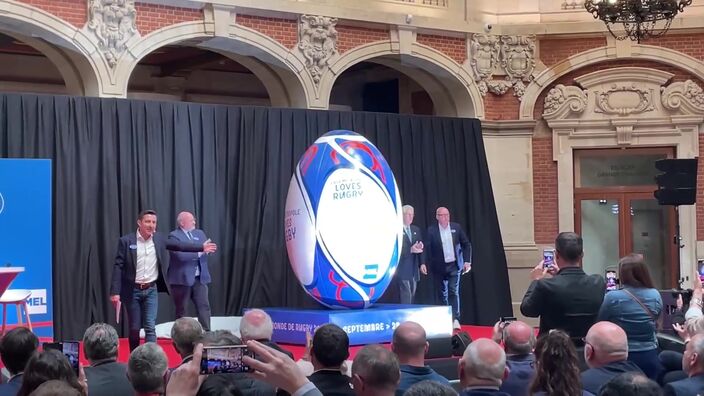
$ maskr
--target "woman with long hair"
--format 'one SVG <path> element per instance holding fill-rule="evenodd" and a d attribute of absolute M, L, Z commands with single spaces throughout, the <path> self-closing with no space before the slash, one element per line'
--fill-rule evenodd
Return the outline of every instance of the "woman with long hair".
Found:
<path fill-rule="evenodd" d="M 658 344 L 656 336 L 657 326 L 657 320 L 662 310 L 662 300 L 659 292 L 655 287 L 642 255 L 638 254 L 631 254 L 620 259 L 618 271 L 621 289 L 607 292 L 598 315 L 598 321 L 609 321 L 615 323 L 625 331 L 628 338 L 628 360 L 637 365 L 649 378 L 657 381 L 663 369 L 658 358 Z"/>
<path fill-rule="evenodd" d="M 561 330 L 553 330 L 538 339 L 534 352 L 536 368 L 536 375 L 530 387 L 530 394 L 538 396 L 586 396 L 592 394 L 583 391 L 578 360 L 575 347 L 569 336 Z"/>
<path fill-rule="evenodd" d="M 86 387 L 81 385 L 67 358 L 60 351 L 48 349 L 34 355 L 28 362 L 24 372 L 21 386 L 16 396 L 28 396 L 37 388 L 45 382 L 52 380 L 60 380 L 65 382 L 78 391 L 84 396 L 87 394 Z"/>

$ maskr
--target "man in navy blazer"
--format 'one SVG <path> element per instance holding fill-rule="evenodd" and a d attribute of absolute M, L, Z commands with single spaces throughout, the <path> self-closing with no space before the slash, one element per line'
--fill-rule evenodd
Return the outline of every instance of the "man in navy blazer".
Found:
<path fill-rule="evenodd" d="M 137 220 L 138 230 L 123 236 L 119 239 L 113 271 L 110 298 L 116 308 L 121 304 L 125 304 L 128 319 L 130 351 L 139 346 L 139 331 L 143 327 L 145 331 L 145 338 L 147 342 L 157 342 L 155 329 L 158 306 L 158 292 L 169 292 L 164 275 L 167 271 L 167 259 L 166 250 L 174 250 L 196 252 L 202 251 L 208 253 L 213 252 L 218 248 L 215 244 L 208 241 L 198 242 L 182 242 L 167 238 L 156 231 L 157 219 L 156 212 L 152 210 L 145 210 L 140 213 Z"/>
<path fill-rule="evenodd" d="M 420 279 L 419 272 L 419 268 L 422 261 L 423 248 L 422 235 L 419 227 L 412 225 L 414 214 L 414 208 L 409 205 L 403 205 L 403 215 L 404 228 L 403 242 L 399 262 L 396 273 L 399 282 L 400 302 L 403 304 L 412 304 L 416 289 L 417 283 Z"/>
<path fill-rule="evenodd" d="M 704 394 L 704 334 L 697 334 L 688 341 L 682 360 L 683 370 L 687 373 L 689 378 L 667 384 L 664 388 L 664 394 L 667 396 L 694 396 Z"/>
<path fill-rule="evenodd" d="M 460 307 L 459 300 L 459 275 L 471 271 L 472 246 L 465 233 L 459 224 L 450 222 L 450 214 L 448 209 L 440 206 L 436 211 L 437 224 L 429 227 L 427 231 L 425 247 L 425 257 L 429 262 L 435 289 L 439 296 L 440 301 L 446 305 L 452 305 L 453 324 L 454 328 L 459 328 Z M 428 267 L 425 263 L 419 268 L 423 274 L 428 274 Z"/>
<path fill-rule="evenodd" d="M 167 279 L 175 307 L 175 313 L 176 319 L 183 317 L 185 313 L 187 301 L 191 299 L 195 305 L 198 319 L 204 331 L 210 331 L 211 311 L 208 296 L 208 285 L 211 281 L 208 266 L 207 254 L 190 252 L 170 251 L 170 262 L 167 274 Z M 201 229 L 196 229 L 196 219 L 192 213 L 183 211 L 177 217 L 178 228 L 169 233 L 169 239 L 182 242 L 204 243 L 209 240 Z"/>

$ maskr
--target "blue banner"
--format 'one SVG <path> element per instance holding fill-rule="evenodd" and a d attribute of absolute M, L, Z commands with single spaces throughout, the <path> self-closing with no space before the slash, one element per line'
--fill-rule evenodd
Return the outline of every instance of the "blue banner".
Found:
<path fill-rule="evenodd" d="M 9 285 L 10 290 L 27 289 L 32 295 L 27 299 L 30 316 L 34 332 L 41 337 L 53 337 L 52 270 L 52 182 L 51 159 L 0 159 L 0 287 L 13 276 L 14 268 L 23 268 Z M 7 320 L 8 324 L 17 324 L 17 315 L 14 305 L 8 305 Z"/>
<path fill-rule="evenodd" d="M 317 327 L 327 323 L 333 323 L 341 327 L 348 334 L 351 345 L 364 345 L 374 343 L 386 343 L 391 342 L 394 331 L 399 324 L 408 321 L 414 321 L 424 327 L 428 339 L 448 337 L 452 335 L 452 323 L 451 306 L 433 306 L 390 304 L 377 304 L 369 308 L 354 310 L 332 310 L 328 309 L 308 310 L 289 308 L 263 308 L 272 318 L 274 330 L 272 339 L 276 342 L 291 344 L 305 345 L 306 332 L 313 333 Z"/>

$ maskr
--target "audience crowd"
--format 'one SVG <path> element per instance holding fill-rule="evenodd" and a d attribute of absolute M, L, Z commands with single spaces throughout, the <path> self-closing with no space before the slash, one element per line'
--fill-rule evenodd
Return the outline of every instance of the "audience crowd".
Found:
<path fill-rule="evenodd" d="M 657 337 L 658 322 L 663 313 L 663 301 L 654 286 L 642 256 L 633 253 L 619 261 L 620 289 L 605 293 L 605 280 L 597 275 L 586 275 L 580 265 L 583 256 L 581 236 L 573 233 L 560 233 L 555 242 L 555 258 L 552 266 L 537 265 L 531 273 L 533 279 L 522 301 L 521 311 L 525 316 L 540 318 L 539 333 L 522 321 L 500 321 L 494 326 L 492 338 L 478 338 L 467 346 L 457 364 L 457 376 L 451 381 L 426 364 L 429 346 L 423 323 L 403 322 L 395 329 L 390 346 L 366 345 L 349 361 L 349 338 L 343 329 L 334 324 L 325 324 L 316 329 L 302 359 L 296 362 L 291 353 L 272 341 L 273 324 L 266 312 L 256 309 L 248 310 L 241 320 L 239 337 L 228 330 L 204 331 L 196 319 L 182 318 L 175 321 L 171 331 L 172 344 L 182 360 L 176 367 L 169 368 L 166 354 L 159 344 L 148 342 L 133 350 L 126 365 L 118 362 L 118 334 L 109 324 L 95 323 L 87 329 L 83 338 L 83 352 L 89 364 L 76 371 L 60 351 L 41 348 L 36 336 L 24 327 L 13 328 L 0 339 L 0 357 L 9 376 L 0 386 L 0 396 L 79 395 L 83 396 L 140 395 L 192 396 L 197 395 L 275 395 L 316 396 L 320 395 L 429 396 L 526 396 L 531 395 L 564 396 L 597 395 L 603 396 L 660 395 L 692 396 L 704 394 L 704 315 L 702 311 L 702 283 L 696 275 L 691 303 L 685 308 L 680 298 L 678 305 L 684 322 L 672 326 L 681 339 L 682 351 L 662 350 Z M 248 371 L 201 375 L 204 348 L 245 344 L 249 352 L 240 359 Z"/>

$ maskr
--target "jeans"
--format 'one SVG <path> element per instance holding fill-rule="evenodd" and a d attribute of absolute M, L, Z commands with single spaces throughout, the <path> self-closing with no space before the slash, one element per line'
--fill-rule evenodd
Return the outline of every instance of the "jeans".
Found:
<path fill-rule="evenodd" d="M 140 342 L 139 332 L 141 328 L 144 328 L 146 342 L 156 342 L 157 340 L 155 329 L 156 320 L 158 308 L 158 290 L 155 282 L 151 287 L 141 290 L 135 287 L 133 291 L 132 299 L 126 303 L 129 326 L 129 343 L 131 351 L 138 347 Z"/>
<path fill-rule="evenodd" d="M 210 331 L 211 310 L 208 297 L 208 285 L 200 282 L 200 277 L 196 277 L 195 283 L 191 286 L 181 285 L 171 285 L 170 288 L 175 307 L 175 315 L 176 319 L 180 318 L 185 316 L 186 306 L 189 299 L 192 300 L 196 308 L 198 319 L 204 331 Z"/>
<path fill-rule="evenodd" d="M 400 304 L 412 304 L 413 302 L 414 295 L 416 291 L 416 285 L 417 285 L 416 281 L 411 279 L 411 280 L 399 280 Z"/>
<path fill-rule="evenodd" d="M 453 319 L 459 320 L 460 316 L 459 289 L 459 280 L 460 282 L 459 271 L 456 262 L 446 264 L 444 272 L 437 272 L 433 274 L 433 278 L 436 290 L 441 303 L 445 305 L 451 305 Z"/>
<path fill-rule="evenodd" d="M 664 368 L 664 372 L 660 381 L 661 385 L 687 378 L 687 374 L 682 369 L 682 360 L 683 354 L 679 352 L 668 350 L 660 352 L 659 359 Z"/>

